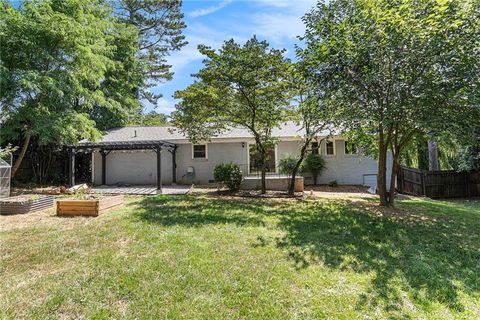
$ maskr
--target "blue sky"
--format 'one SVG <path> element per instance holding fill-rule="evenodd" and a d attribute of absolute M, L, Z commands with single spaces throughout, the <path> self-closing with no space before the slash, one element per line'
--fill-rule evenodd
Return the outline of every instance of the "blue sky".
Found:
<path fill-rule="evenodd" d="M 298 41 L 297 36 L 302 35 L 304 31 L 304 26 L 300 18 L 315 4 L 317 0 L 184 0 L 182 9 L 184 13 L 187 27 L 184 33 L 189 44 L 171 55 L 168 60 L 175 74 L 173 80 L 159 85 L 152 90 L 163 94 L 163 98 L 159 101 L 156 111 L 168 114 L 175 109 L 175 101 L 172 96 L 175 91 L 183 89 L 193 82 L 191 74 L 197 72 L 202 66 L 202 58 L 197 49 L 198 44 L 205 44 L 218 49 L 224 41 L 232 38 L 241 43 L 245 42 L 255 34 L 260 39 L 269 41 L 271 47 L 288 49 L 286 55 L 290 58 L 295 58 L 294 46 Z M 148 106 L 147 111 L 151 110 L 153 106 Z"/>

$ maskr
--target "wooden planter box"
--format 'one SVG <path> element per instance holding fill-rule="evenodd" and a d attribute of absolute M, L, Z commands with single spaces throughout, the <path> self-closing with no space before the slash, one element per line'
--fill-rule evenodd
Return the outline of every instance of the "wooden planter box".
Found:
<path fill-rule="evenodd" d="M 79 200 L 69 199 L 62 200 L 60 199 L 56 201 L 56 212 L 58 216 L 97 216 L 109 210 L 120 207 L 124 205 L 123 195 L 118 195 L 116 196 L 111 196 L 98 199 Z"/>
<path fill-rule="evenodd" d="M 22 214 L 39 211 L 47 209 L 52 208 L 54 199 L 53 196 L 41 196 L 35 199 L 31 199 L 31 196 L 21 195 L 23 196 L 19 196 L 4 198 L 0 198 L 0 214 L 5 215 Z"/>

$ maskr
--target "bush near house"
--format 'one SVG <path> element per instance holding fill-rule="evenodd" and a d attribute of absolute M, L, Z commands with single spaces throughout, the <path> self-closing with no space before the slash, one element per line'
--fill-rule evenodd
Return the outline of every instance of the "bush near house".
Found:
<path fill-rule="evenodd" d="M 235 192 L 239 190 L 241 185 L 243 181 L 243 173 L 238 165 L 233 163 L 226 163 L 215 166 L 214 173 L 214 177 L 215 181 L 220 183 L 228 188 L 230 191 Z"/>
<path fill-rule="evenodd" d="M 286 157 L 282 158 L 279 162 L 279 169 L 282 174 L 288 174 L 288 175 L 292 174 L 292 173 L 295 168 L 298 159 L 292 155 L 287 155 Z M 303 163 L 301 166 L 299 171 L 303 171 Z"/>
<path fill-rule="evenodd" d="M 314 185 L 318 184 L 317 183 L 317 178 L 322 172 L 325 168 L 325 160 L 321 155 L 317 154 L 311 153 L 306 158 L 304 162 L 304 171 L 310 173 L 313 177 L 314 181 Z"/>

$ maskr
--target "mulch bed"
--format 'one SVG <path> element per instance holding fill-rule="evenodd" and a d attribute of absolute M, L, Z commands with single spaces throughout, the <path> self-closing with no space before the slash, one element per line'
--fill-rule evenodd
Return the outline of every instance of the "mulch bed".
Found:
<path fill-rule="evenodd" d="M 306 185 L 305 187 L 305 191 L 310 191 L 310 190 L 322 192 L 330 192 L 335 193 L 333 192 L 346 193 L 367 193 L 368 191 L 368 187 L 359 185 L 341 185 L 334 187 L 332 187 L 328 185 L 315 185 L 317 186 L 310 185 Z"/>
<path fill-rule="evenodd" d="M 241 197 L 248 198 L 268 198 L 266 199 L 273 198 L 304 198 L 304 192 L 296 192 L 293 196 L 284 191 L 275 191 L 269 190 L 263 195 L 260 190 L 241 190 L 237 192 L 233 193 L 227 190 L 220 190 L 211 193 L 213 194 L 225 196 Z"/>

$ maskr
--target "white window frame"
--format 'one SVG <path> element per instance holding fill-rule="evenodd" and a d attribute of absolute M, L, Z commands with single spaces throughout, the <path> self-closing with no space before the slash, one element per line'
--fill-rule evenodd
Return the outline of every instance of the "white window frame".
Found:
<path fill-rule="evenodd" d="M 333 139 L 333 138 L 331 139 L 325 139 L 324 148 L 324 155 L 327 157 L 335 157 L 337 153 L 336 148 L 336 140 L 338 139 Z M 333 154 L 328 154 L 327 151 L 327 142 L 332 142 L 333 144 Z"/>
<path fill-rule="evenodd" d="M 191 148 L 192 160 L 208 160 L 208 143 L 198 143 L 194 144 L 191 144 Z M 203 158 L 196 158 L 194 155 L 194 146 L 198 146 L 199 145 L 204 145 L 205 147 L 205 157 Z"/>
<path fill-rule="evenodd" d="M 278 145 L 276 144 L 274 148 L 275 160 L 275 173 L 269 172 L 266 173 L 267 177 L 270 174 L 278 174 L 278 166 L 279 162 L 278 151 Z M 256 145 L 256 143 L 252 143 L 250 142 L 248 143 L 247 144 L 247 174 L 251 174 L 250 169 L 250 147 Z"/>

